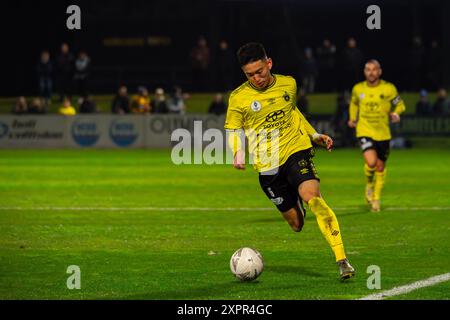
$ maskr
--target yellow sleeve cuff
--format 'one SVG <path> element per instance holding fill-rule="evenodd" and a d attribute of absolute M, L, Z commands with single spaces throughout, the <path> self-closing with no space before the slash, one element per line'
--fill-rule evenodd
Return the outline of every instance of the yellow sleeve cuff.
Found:
<path fill-rule="evenodd" d="M 228 136 L 228 144 L 231 150 L 233 151 L 233 155 L 235 155 L 237 151 L 242 150 L 242 145 L 240 131 L 232 130 L 227 130 Z"/>

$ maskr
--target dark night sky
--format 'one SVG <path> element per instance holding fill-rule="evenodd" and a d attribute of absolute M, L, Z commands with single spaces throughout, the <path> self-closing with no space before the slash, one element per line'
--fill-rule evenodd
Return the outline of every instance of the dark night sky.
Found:
<path fill-rule="evenodd" d="M 88 51 L 96 67 L 104 68 L 130 66 L 145 68 L 189 67 L 188 52 L 200 34 L 204 34 L 214 48 L 222 37 L 227 39 L 234 50 L 246 41 L 262 41 L 266 46 L 269 54 L 273 57 L 277 67 L 277 72 L 290 73 L 297 68 L 297 55 L 307 46 L 317 48 L 325 37 L 329 37 L 341 49 L 348 37 L 354 35 L 367 58 L 377 58 L 382 62 L 386 76 L 395 81 L 400 81 L 405 67 L 405 58 L 411 45 L 411 40 L 414 34 L 422 36 L 427 47 L 432 39 L 443 41 L 442 27 L 443 17 L 441 11 L 443 1 L 358 1 L 342 0 L 338 2 L 326 0 L 304 1 L 147 1 L 140 0 L 91 1 L 39 1 L 7 0 L 2 2 L 2 69 L 8 80 L 2 84 L 0 95 L 16 95 L 20 92 L 33 93 L 36 80 L 34 69 L 41 50 L 47 48 L 55 55 L 62 41 L 68 41 L 75 52 L 84 49 Z M 103 39 L 109 37 L 146 37 L 150 36 L 169 37 L 172 41 L 170 46 L 155 47 L 107 48 L 102 45 Z M 69 4 L 78 4 L 82 11 L 82 31 L 68 31 L 66 27 L 66 9 Z M 382 29 L 373 31 L 366 29 L 365 24 L 368 16 L 365 12 L 369 4 L 378 4 L 382 11 Z"/>

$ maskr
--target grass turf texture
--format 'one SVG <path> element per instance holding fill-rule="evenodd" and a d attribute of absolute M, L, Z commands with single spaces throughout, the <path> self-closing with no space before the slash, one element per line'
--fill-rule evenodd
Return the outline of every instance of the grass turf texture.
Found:
<path fill-rule="evenodd" d="M 119 151 L 95 150 L 0 151 L 0 299 L 355 299 L 378 291 L 367 289 L 367 266 L 380 265 L 382 291 L 450 271 L 449 228 L 449 210 L 385 210 L 376 214 L 368 212 L 363 197 L 364 180 L 360 153 L 357 149 L 317 153 L 315 160 L 322 181 L 321 192 L 331 207 L 335 207 L 349 259 L 357 270 L 357 277 L 345 283 L 338 282 L 338 272 L 330 248 L 321 235 L 312 213 L 308 210 L 306 225 L 301 233 L 293 233 L 260 189 L 255 172 L 250 168 L 243 172 L 232 169 L 229 165 L 196 165 L 176 166 L 170 163 L 170 151 L 126 150 Z M 450 150 L 416 150 L 401 151 L 393 150 L 388 165 L 388 174 L 383 200 L 383 208 L 418 207 L 450 207 Z M 265 271 L 255 282 L 242 283 L 234 279 L 229 269 L 229 259 L 233 252 L 244 245 L 259 249 L 265 260 Z M 449 299 L 449 282 L 425 288 L 393 299 Z M 78 265 L 81 269 L 81 290 L 67 290 L 68 265 Z M 255 207 L 272 209 L 268 211 L 202 211 L 182 210 L 187 207 Z M 42 207 L 50 207 L 129 208 L 124 210 L 48 210 Z M 132 210 L 143 207 L 178 207 L 177 211 Z"/>

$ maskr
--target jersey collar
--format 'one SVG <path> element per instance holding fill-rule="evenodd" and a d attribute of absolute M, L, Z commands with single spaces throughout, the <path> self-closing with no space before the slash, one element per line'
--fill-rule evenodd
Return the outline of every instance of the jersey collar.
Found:
<path fill-rule="evenodd" d="M 249 81 L 247 81 L 248 85 L 255 90 L 261 92 L 265 91 L 273 87 L 275 84 L 277 80 L 277 79 L 276 75 L 272 74 L 272 75 L 274 79 L 274 81 L 268 86 L 264 88 L 260 88 L 256 87 Z"/>

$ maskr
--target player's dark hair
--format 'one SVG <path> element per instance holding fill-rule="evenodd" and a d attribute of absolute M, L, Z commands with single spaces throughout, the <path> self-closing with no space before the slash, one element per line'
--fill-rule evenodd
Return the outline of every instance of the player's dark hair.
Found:
<path fill-rule="evenodd" d="M 261 43 L 251 42 L 246 44 L 239 48 L 238 52 L 237 50 L 237 55 L 238 61 L 241 67 L 253 62 L 267 58 L 267 55 L 264 47 Z"/>

